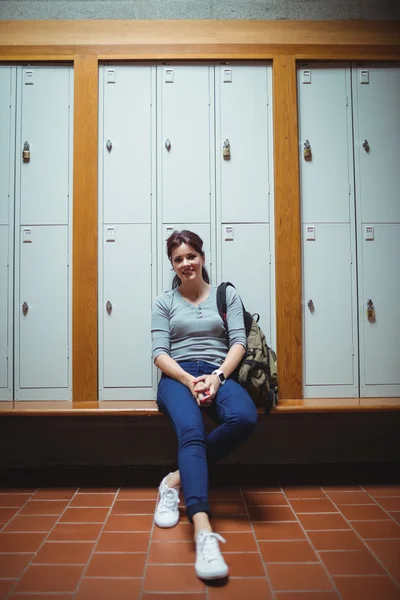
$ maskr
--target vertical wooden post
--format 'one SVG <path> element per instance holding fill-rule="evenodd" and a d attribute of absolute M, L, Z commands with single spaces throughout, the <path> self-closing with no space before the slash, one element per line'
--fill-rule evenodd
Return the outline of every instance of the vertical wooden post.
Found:
<path fill-rule="evenodd" d="M 74 174 L 73 189 L 73 254 L 72 258 L 73 270 L 73 315 L 72 320 L 73 402 L 98 401 L 97 313 L 98 283 L 97 243 L 98 219 L 98 65 L 97 55 L 75 56 L 74 63 L 74 139 L 73 170 Z"/>
<path fill-rule="evenodd" d="M 302 382 L 302 316 L 301 301 L 302 297 L 300 207 L 298 150 L 296 62 L 294 55 L 275 55 L 273 61 L 274 158 L 275 180 L 275 228 L 276 250 L 276 304 L 277 326 L 277 344 L 279 391 L 280 399 L 297 399 L 303 397 Z"/>

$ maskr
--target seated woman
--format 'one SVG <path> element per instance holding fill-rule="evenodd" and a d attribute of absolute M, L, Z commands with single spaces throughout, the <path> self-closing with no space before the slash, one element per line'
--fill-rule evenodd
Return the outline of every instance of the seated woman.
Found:
<path fill-rule="evenodd" d="M 162 294 L 156 299 L 152 316 L 153 360 L 163 374 L 158 387 L 157 402 L 160 410 L 170 418 L 178 438 L 178 470 L 166 476 L 159 486 L 159 499 L 155 514 L 155 523 L 160 527 L 174 527 L 179 521 L 179 488 L 182 483 L 188 519 L 193 524 L 196 544 L 196 573 L 202 579 L 214 579 L 226 577 L 229 569 L 220 553 L 218 541 L 226 542 L 221 536 L 212 532 L 210 520 L 211 514 L 208 498 L 208 465 L 225 457 L 252 434 L 257 422 L 257 411 L 247 392 L 230 376 L 245 355 L 246 339 L 241 301 L 233 286 L 227 289 L 227 329 L 218 313 L 216 297 L 217 287 L 209 285 L 209 277 L 204 266 L 205 258 L 202 239 L 190 230 L 171 233 L 167 241 L 167 252 L 175 274 L 171 291 Z M 203 410 L 218 424 L 207 437 L 202 416 Z"/>

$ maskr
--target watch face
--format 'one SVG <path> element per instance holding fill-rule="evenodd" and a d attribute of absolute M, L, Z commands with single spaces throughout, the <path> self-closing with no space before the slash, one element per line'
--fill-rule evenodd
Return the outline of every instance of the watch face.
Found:
<path fill-rule="evenodd" d="M 218 374 L 219 379 L 221 384 L 223 384 L 224 383 L 226 379 L 223 373 L 222 372 Z"/>

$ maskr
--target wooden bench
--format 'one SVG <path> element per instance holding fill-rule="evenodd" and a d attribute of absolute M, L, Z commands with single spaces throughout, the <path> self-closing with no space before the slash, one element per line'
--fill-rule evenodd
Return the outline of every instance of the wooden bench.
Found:
<path fill-rule="evenodd" d="M 124 415 L 162 418 L 163 416 L 158 409 L 155 401 L 102 401 L 98 402 L 40 401 L 11 401 L 7 402 L 0 402 L 0 416 L 44 416 L 48 415 L 67 416 L 75 415 L 79 416 L 88 415 L 120 416 Z M 281 400 L 271 413 L 271 417 L 277 414 L 310 413 L 367 412 L 400 411 L 400 398 L 345 398 L 343 399 L 299 399 Z M 258 409 L 261 418 L 265 418 L 262 409 Z"/>

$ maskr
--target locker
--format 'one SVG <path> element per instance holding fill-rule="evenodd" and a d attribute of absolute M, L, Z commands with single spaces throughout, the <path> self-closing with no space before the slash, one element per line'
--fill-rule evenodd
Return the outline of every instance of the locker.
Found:
<path fill-rule="evenodd" d="M 400 109 L 400 63 L 390 66 L 356 65 L 353 70 L 354 107 L 355 123 L 354 143 L 356 166 L 356 176 L 358 211 L 362 223 L 400 223 Z"/>
<path fill-rule="evenodd" d="M 361 397 L 381 397 L 400 396 L 400 353 L 399 349 L 400 329 L 400 322 L 398 316 L 398 301 L 400 297 L 400 273 L 399 268 L 400 246 L 400 223 L 395 224 L 374 224 L 374 240 L 365 240 L 365 234 L 361 244 L 362 257 L 360 257 L 361 277 L 359 317 L 360 327 Z M 368 319 L 367 312 L 369 299 L 371 300 L 375 311 L 375 317 Z"/>
<path fill-rule="evenodd" d="M 298 96 L 300 175 L 300 188 L 301 198 L 306 199 L 302 204 L 302 222 L 349 222 L 351 218 L 349 196 L 350 190 L 349 185 L 353 182 L 352 155 L 351 88 L 350 69 L 348 65 L 320 64 L 305 64 L 298 67 Z M 304 157 L 304 144 L 310 143 L 311 155 L 307 161 Z"/>
<path fill-rule="evenodd" d="M 157 114 L 158 180 L 158 191 L 161 209 L 161 223 L 206 223 L 210 221 L 211 200 L 214 156 L 214 119 L 213 100 L 214 94 L 213 67 L 199 64 L 193 65 L 183 64 L 163 65 L 158 66 Z"/>
<path fill-rule="evenodd" d="M 100 399 L 151 399 L 153 395 L 153 373 L 151 357 L 151 335 L 152 276 L 151 259 L 151 226 L 147 224 L 123 224 L 113 226 L 115 240 L 110 242 L 108 232 L 109 226 L 104 226 L 103 243 L 104 260 L 101 321 L 103 325 L 101 345 L 103 349 L 103 359 L 100 390 Z M 140 388 L 139 397 L 135 393 L 133 388 Z"/>
<path fill-rule="evenodd" d="M 10 225 L 11 211 L 10 197 L 12 192 L 13 174 L 13 165 L 12 161 L 14 145 L 15 127 L 15 68 L 0 66 L 0 129 L 2 137 L 2 142 L 0 145 L 0 225 Z"/>
<path fill-rule="evenodd" d="M 349 64 L 311 63 L 300 63 L 297 73 L 298 100 L 300 195 L 301 193 L 303 310 L 303 385 L 304 397 L 312 398 L 333 397 L 358 397 L 358 384 L 357 303 L 356 243 L 354 192 L 354 167 L 352 151 L 352 123 L 351 70 Z"/>
<path fill-rule="evenodd" d="M 99 75 L 99 328 L 99 400 L 142 400 L 153 399 L 155 370 L 151 358 L 151 310 L 155 287 L 155 249 L 152 245 L 156 235 L 155 213 L 156 191 L 156 67 L 148 64 L 107 65 L 100 66 Z"/>
<path fill-rule="evenodd" d="M 210 278 L 210 283 L 213 283 L 212 272 L 211 238 L 210 231 L 210 225 L 193 223 L 180 223 L 177 225 L 163 225 L 162 230 L 162 234 L 161 255 L 159 264 L 162 265 L 161 272 L 161 291 L 169 291 L 172 287 L 172 282 L 175 275 L 166 252 L 166 240 L 174 230 L 189 230 L 195 232 L 203 241 L 203 247 L 205 254 L 205 266 Z"/>
<path fill-rule="evenodd" d="M 2 134 L 2 143 L 0 147 L 0 400 L 12 400 L 13 395 L 13 279 L 14 213 L 13 209 L 14 201 L 14 163 L 15 133 L 15 105 L 16 83 L 16 71 L 15 67 L 0 66 L 0 130 Z"/>
<path fill-rule="evenodd" d="M 12 398 L 11 393 L 11 388 L 12 382 L 10 381 L 11 373 L 8 362 L 8 348 L 11 344 L 11 352 L 10 361 L 12 361 L 12 347 L 10 337 L 12 330 L 10 327 L 10 302 L 11 298 L 9 282 L 8 256 L 9 244 L 9 230 L 8 225 L 0 225 L 0 324 L 0 400 L 7 400 Z"/>
<path fill-rule="evenodd" d="M 16 295 L 17 300 L 15 316 L 17 347 L 19 351 L 15 356 L 16 366 L 16 387 L 15 396 L 17 400 L 46 399 L 70 399 L 69 352 L 69 262 L 68 257 L 69 237 L 68 226 L 22 226 L 19 238 L 19 274 Z"/>
<path fill-rule="evenodd" d="M 20 91 L 18 100 L 17 143 L 16 154 L 17 176 L 17 196 L 19 203 L 20 223 L 26 225 L 67 224 L 69 219 L 70 171 L 71 154 L 70 133 L 72 118 L 70 107 L 72 95 L 72 69 L 63 67 L 35 67 L 22 67 L 18 72 L 18 83 Z M 26 142 L 29 146 L 30 160 L 22 158 Z"/>
<path fill-rule="evenodd" d="M 216 66 L 215 76 L 216 82 L 216 145 L 217 187 L 221 205 L 221 222 L 269 222 L 270 157 L 271 149 L 269 110 L 269 99 L 272 95 L 270 91 L 270 67 L 264 64 L 251 64 L 223 63 Z M 229 155 L 224 156 L 224 144 L 229 146 Z"/>
<path fill-rule="evenodd" d="M 257 312 L 260 316 L 260 325 L 266 336 L 267 343 L 272 346 L 276 341 L 272 339 L 271 324 L 271 276 L 269 224 L 242 224 L 226 225 L 222 224 L 221 229 L 222 248 L 221 252 L 222 270 L 221 281 L 229 281 L 235 285 L 247 310 L 251 313 Z M 249 240 L 251 240 L 251 248 L 257 248 L 256 252 L 249 252 Z"/>
<path fill-rule="evenodd" d="M 400 290 L 400 273 L 398 262 L 400 247 L 400 176 L 398 167 L 400 158 L 400 117 L 399 113 L 400 97 L 400 63 L 378 65 L 361 63 L 354 66 L 353 73 L 354 107 L 354 141 L 356 173 L 358 223 L 357 228 L 359 255 L 358 259 L 359 277 L 359 333 L 360 355 L 360 396 L 365 397 L 387 397 L 400 395 L 400 353 L 398 349 L 399 329 L 396 301 Z M 369 319 L 367 315 L 367 305 L 370 300 L 374 306 L 375 318 Z"/>
<path fill-rule="evenodd" d="M 304 397 L 333 397 L 358 396 L 358 390 L 354 356 L 354 332 L 355 322 L 353 316 L 352 280 L 353 274 L 350 228 L 349 224 L 327 224 L 315 226 L 315 240 L 307 240 L 307 226 L 303 226 L 303 312 L 304 334 Z"/>
<path fill-rule="evenodd" d="M 104 173 L 99 187 L 104 203 L 103 214 L 105 223 L 151 223 L 152 175 L 154 150 L 152 146 L 155 126 L 153 120 L 152 97 L 155 101 L 155 68 L 147 65 L 125 66 L 108 65 L 100 67 L 100 91 L 104 117 L 100 123 L 102 173 Z"/>

